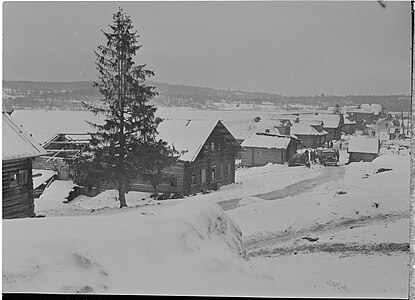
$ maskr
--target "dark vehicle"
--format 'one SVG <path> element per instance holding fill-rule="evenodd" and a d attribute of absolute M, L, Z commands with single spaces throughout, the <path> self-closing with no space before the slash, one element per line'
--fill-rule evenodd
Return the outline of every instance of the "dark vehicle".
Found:
<path fill-rule="evenodd" d="M 319 148 L 315 149 L 315 155 L 317 159 L 318 159 L 321 164 L 322 162 L 322 152 L 327 149 L 320 147 Z"/>
<path fill-rule="evenodd" d="M 336 150 L 332 149 L 326 149 L 321 152 L 321 163 L 326 166 L 327 165 L 333 165 L 337 166 L 338 162 L 338 153 Z"/>
<path fill-rule="evenodd" d="M 288 163 L 289 168 L 290 167 L 295 166 L 299 166 L 303 165 L 308 166 L 309 164 L 308 160 L 308 156 L 303 153 L 304 154 L 294 153 Z"/>

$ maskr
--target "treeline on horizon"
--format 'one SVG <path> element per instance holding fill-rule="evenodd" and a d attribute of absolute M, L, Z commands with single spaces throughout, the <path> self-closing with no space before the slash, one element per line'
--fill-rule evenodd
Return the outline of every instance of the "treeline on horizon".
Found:
<path fill-rule="evenodd" d="M 410 111 L 411 105 L 410 97 L 406 95 L 360 95 L 338 96 L 329 95 L 303 96 L 289 96 L 260 92 L 252 92 L 221 90 L 210 88 L 171 84 L 149 81 L 145 84 L 155 86 L 159 94 L 155 99 L 156 104 L 171 106 L 186 106 L 204 108 L 216 102 L 239 104 L 250 104 L 271 103 L 277 106 L 290 105 L 310 105 L 324 109 L 330 106 L 360 105 L 366 103 L 381 104 L 389 110 L 394 112 L 405 111 Z M 36 109 L 46 107 L 50 109 L 82 109 L 82 101 L 89 102 L 98 101 L 101 97 L 97 90 L 92 87 L 92 81 L 65 82 L 3 81 L 3 107 Z"/>

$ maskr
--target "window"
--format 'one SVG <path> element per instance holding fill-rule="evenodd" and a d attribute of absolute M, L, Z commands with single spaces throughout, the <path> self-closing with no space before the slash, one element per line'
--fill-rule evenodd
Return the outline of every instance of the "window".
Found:
<path fill-rule="evenodd" d="M 193 173 L 191 175 L 191 184 L 196 184 L 196 175 L 197 174 Z"/>
<path fill-rule="evenodd" d="M 175 177 L 171 177 L 170 182 L 170 186 L 175 187 L 177 187 L 177 178 Z"/>
<path fill-rule="evenodd" d="M 21 185 L 27 184 L 28 182 L 28 170 L 19 170 L 19 176 L 18 183 Z"/>
<path fill-rule="evenodd" d="M 17 173 L 13 173 L 11 174 L 10 175 L 10 187 L 13 187 L 18 185 L 18 175 Z"/>
<path fill-rule="evenodd" d="M 204 147 L 204 152 L 205 154 L 209 152 L 209 145 L 205 144 Z"/>
<path fill-rule="evenodd" d="M 228 163 L 227 167 L 228 171 L 228 175 L 232 175 L 232 168 L 231 163 Z"/>
<path fill-rule="evenodd" d="M 211 178 L 212 180 L 216 179 L 217 175 L 216 170 L 216 166 L 213 166 L 211 169 Z"/>
<path fill-rule="evenodd" d="M 206 182 L 206 169 L 202 169 L 201 172 L 201 182 L 202 184 Z"/>
<path fill-rule="evenodd" d="M 215 150 L 219 151 L 221 148 L 221 141 L 217 141 L 215 144 Z"/>
<path fill-rule="evenodd" d="M 212 141 L 210 143 L 210 150 L 213 151 L 215 150 L 215 143 L 216 142 Z"/>

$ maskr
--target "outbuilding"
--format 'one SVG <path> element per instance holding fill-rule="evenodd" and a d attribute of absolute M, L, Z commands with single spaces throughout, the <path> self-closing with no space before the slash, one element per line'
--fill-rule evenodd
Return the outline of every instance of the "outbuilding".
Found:
<path fill-rule="evenodd" d="M 349 162 L 355 162 L 359 161 L 370 162 L 374 160 L 379 154 L 380 143 L 379 139 L 371 137 L 350 137 L 347 152 L 348 150 L 349 156 Z"/>
<path fill-rule="evenodd" d="M 244 149 L 241 154 L 241 162 L 242 166 L 252 167 L 253 166 L 262 166 L 270 163 L 285 164 L 297 150 L 297 145 L 300 141 L 288 136 L 282 136 L 271 134 L 264 134 L 258 133 L 243 141 L 242 146 Z"/>
<path fill-rule="evenodd" d="M 2 121 L 2 136 L 3 140 L 2 145 L 2 219 L 35 217 L 34 206 L 33 186 L 32 177 L 32 158 L 47 154 L 46 150 L 19 124 L 7 113 L 3 112 Z"/>

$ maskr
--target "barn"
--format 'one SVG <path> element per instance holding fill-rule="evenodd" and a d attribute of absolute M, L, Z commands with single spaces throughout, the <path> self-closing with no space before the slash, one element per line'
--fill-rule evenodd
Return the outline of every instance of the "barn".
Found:
<path fill-rule="evenodd" d="M 243 150 L 241 154 L 241 164 L 248 167 L 257 166 L 262 166 L 271 163 L 283 164 L 289 160 L 294 152 L 296 154 L 298 141 L 288 136 L 282 136 L 270 134 L 256 134 L 245 140 L 242 144 Z"/>
<path fill-rule="evenodd" d="M 20 125 L 7 113 L 3 112 L 2 123 L 2 136 L 3 140 L 2 145 L 2 215 L 3 219 L 35 217 L 34 206 L 33 186 L 32 177 L 32 162 L 33 158 L 39 156 L 48 154 L 44 148 Z"/>
<path fill-rule="evenodd" d="M 180 155 L 175 163 L 171 166 L 165 168 L 162 173 L 162 180 L 156 187 L 156 192 L 166 194 L 188 195 L 203 191 L 218 189 L 220 186 L 230 184 L 235 182 L 235 156 L 243 149 L 238 142 L 221 121 L 201 120 L 166 120 L 159 124 L 158 129 L 159 133 L 158 137 L 166 141 L 177 150 L 179 151 Z M 134 191 L 151 192 L 155 192 L 154 186 L 150 182 L 143 179 L 138 179 L 130 182 L 129 190 Z M 101 188 L 107 189 L 116 187 L 114 182 L 102 182 Z"/>
<path fill-rule="evenodd" d="M 368 137 L 350 137 L 347 152 L 348 150 L 349 156 L 349 162 L 355 162 L 359 161 L 370 162 L 374 160 L 378 156 L 379 152 L 380 141 L 376 138 Z"/>

